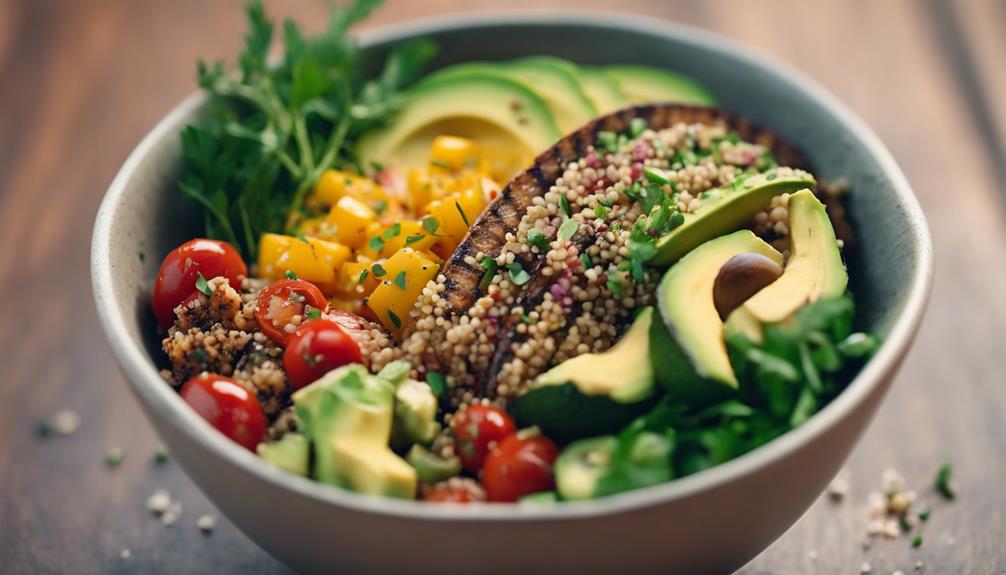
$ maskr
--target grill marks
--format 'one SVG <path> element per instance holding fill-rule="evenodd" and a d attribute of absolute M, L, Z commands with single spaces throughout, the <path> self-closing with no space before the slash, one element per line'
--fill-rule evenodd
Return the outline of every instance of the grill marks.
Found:
<path fill-rule="evenodd" d="M 536 158 L 534 165 L 514 178 L 471 226 L 466 237 L 444 267 L 445 290 L 442 294 L 448 305 L 444 318 L 448 320 L 466 313 L 483 293 L 479 286 L 485 271 L 479 262 L 470 263 L 480 252 L 493 259 L 499 256 L 509 233 L 515 233 L 522 218 L 536 197 L 542 197 L 561 175 L 568 164 L 584 156 L 600 131 L 625 132 L 634 118 L 643 118 L 651 129 L 659 130 L 681 123 L 724 124 L 744 140 L 766 146 L 774 152 L 780 164 L 807 169 L 807 163 L 798 150 L 782 141 L 775 134 L 761 129 L 745 118 L 719 109 L 673 104 L 656 104 L 627 108 L 597 119 L 563 138 Z M 513 358 L 514 350 L 522 338 L 516 331 L 521 315 L 512 313 L 502 319 L 495 351 L 484 373 L 475 373 L 479 395 L 490 397 L 495 395 L 496 378 L 501 367 Z M 545 254 L 521 253 L 517 259 L 533 278 L 522 289 L 515 304 L 528 312 L 538 305 L 555 279 L 544 277 L 539 272 L 546 262 Z M 582 251 L 595 241 L 592 226 L 582 225 L 571 241 Z M 555 336 L 560 336 L 572 326 L 581 311 L 578 306 L 570 311 L 565 325 Z"/>

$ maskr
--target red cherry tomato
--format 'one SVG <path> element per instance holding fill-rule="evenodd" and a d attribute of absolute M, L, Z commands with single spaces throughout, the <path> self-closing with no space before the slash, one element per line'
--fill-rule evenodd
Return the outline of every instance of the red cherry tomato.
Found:
<path fill-rule="evenodd" d="M 463 487 L 455 485 L 449 482 L 442 482 L 433 487 L 422 499 L 426 502 L 445 503 L 466 504 L 476 500 L 470 490 Z"/>
<path fill-rule="evenodd" d="M 327 308 L 327 301 L 319 288 L 310 282 L 299 280 L 281 280 L 265 288 L 258 298 L 255 316 L 261 331 L 278 345 L 285 347 L 296 327 L 292 322 L 294 316 L 299 316 L 305 321 L 310 308 L 317 309 L 322 312 Z"/>
<path fill-rule="evenodd" d="M 283 356 L 284 366 L 287 372 L 291 387 L 296 390 L 309 384 L 333 369 L 349 364 L 361 362 L 361 353 L 358 345 L 338 323 L 327 319 L 312 319 L 301 325 L 289 340 Z"/>
<path fill-rule="evenodd" d="M 268 425 L 266 417 L 256 397 L 233 379 L 215 374 L 204 373 L 191 379 L 182 387 L 181 396 L 197 413 L 217 429 L 232 440 L 250 450 L 254 451 L 258 443 L 262 440 Z"/>
<path fill-rule="evenodd" d="M 195 286 L 200 272 L 207 280 L 220 276 L 226 277 L 233 289 L 240 289 L 240 277 L 248 275 L 247 267 L 236 249 L 224 242 L 207 239 L 194 239 L 183 244 L 169 253 L 162 262 L 152 295 L 152 306 L 160 326 L 167 330 L 174 322 L 174 308 L 191 296 L 196 290 Z"/>
<path fill-rule="evenodd" d="M 486 458 L 482 479 L 489 500 L 499 502 L 514 502 L 527 495 L 553 489 L 555 485 L 553 465 L 559 451 L 554 442 L 544 436 L 521 437 L 516 434 L 504 440 Z"/>
<path fill-rule="evenodd" d="M 473 474 L 478 474 L 486 457 L 495 445 L 516 432 L 516 427 L 513 421 L 505 411 L 497 407 L 474 404 L 457 413 L 451 421 L 451 426 L 460 460 L 464 469 Z"/>

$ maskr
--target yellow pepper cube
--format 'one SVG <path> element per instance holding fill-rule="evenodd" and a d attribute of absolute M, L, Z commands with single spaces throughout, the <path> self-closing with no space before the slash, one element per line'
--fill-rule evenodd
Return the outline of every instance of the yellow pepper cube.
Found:
<path fill-rule="evenodd" d="M 418 215 L 421 209 L 428 205 L 433 199 L 433 182 L 427 168 L 413 168 L 408 171 L 406 182 L 406 202 L 411 210 Z"/>
<path fill-rule="evenodd" d="M 420 222 L 413 220 L 404 220 L 392 226 L 385 231 L 385 236 L 382 236 L 383 246 L 380 254 L 385 257 L 390 257 L 404 247 L 410 247 L 420 251 L 426 251 L 433 245 L 437 238 L 424 230 Z M 386 237 L 396 230 L 398 233 L 390 237 Z"/>
<path fill-rule="evenodd" d="M 366 233 L 369 226 L 377 220 L 377 214 L 365 203 L 355 198 L 348 196 L 344 196 L 338 200 L 329 213 L 327 222 L 335 227 L 335 235 L 339 242 L 353 248 L 360 248 L 367 240 Z"/>
<path fill-rule="evenodd" d="M 456 246 L 461 242 L 470 226 L 481 213 L 485 206 L 485 202 L 481 187 L 467 190 L 430 203 L 427 209 L 430 216 L 436 218 L 439 224 L 439 233 L 448 236 L 438 241 L 441 245 L 450 244 Z"/>
<path fill-rule="evenodd" d="M 268 279 L 281 279 L 290 271 L 299 278 L 317 285 L 324 291 L 330 291 L 335 287 L 336 271 L 349 257 L 350 251 L 348 247 L 341 244 L 313 238 L 301 239 L 278 234 L 263 234 L 259 246 L 259 275 Z"/>
<path fill-rule="evenodd" d="M 364 202 L 373 209 L 377 210 L 381 206 L 388 206 L 390 198 L 385 189 L 373 180 L 350 173 L 333 170 L 326 170 L 315 185 L 309 204 L 315 207 L 319 204 L 326 206 L 334 206 L 343 197 L 352 197 Z"/>
<path fill-rule="evenodd" d="M 379 283 L 379 279 L 375 277 L 371 270 L 371 262 L 357 262 L 345 262 L 342 267 L 342 293 L 349 294 L 366 297 L 376 288 Z"/>
<path fill-rule="evenodd" d="M 447 135 L 440 135 L 435 138 L 431 146 L 431 163 L 454 170 L 459 170 L 469 165 L 474 165 L 478 158 L 478 147 L 475 141 L 464 138 Z"/>
<path fill-rule="evenodd" d="M 430 256 L 406 246 L 397 252 L 383 264 L 386 274 L 380 278 L 381 282 L 367 300 L 367 305 L 381 322 L 398 338 L 410 321 L 410 313 L 427 283 L 436 277 L 440 267 Z"/>

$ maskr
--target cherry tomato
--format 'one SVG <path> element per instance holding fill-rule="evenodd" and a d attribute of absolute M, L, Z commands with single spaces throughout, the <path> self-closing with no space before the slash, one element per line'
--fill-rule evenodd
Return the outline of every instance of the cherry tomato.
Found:
<path fill-rule="evenodd" d="M 540 435 L 528 437 L 512 435 L 500 443 L 486 458 L 482 479 L 489 500 L 499 502 L 514 502 L 527 495 L 553 489 L 555 485 L 553 465 L 558 453 L 558 447 L 547 437 Z"/>
<path fill-rule="evenodd" d="M 473 496 L 471 490 L 465 488 L 449 482 L 441 482 L 432 488 L 421 500 L 428 502 L 464 504 L 479 500 Z"/>
<path fill-rule="evenodd" d="M 215 374 L 204 373 L 191 379 L 182 387 L 181 396 L 200 416 L 233 441 L 253 451 L 264 436 L 268 425 L 266 417 L 256 397 L 244 387 L 231 378 Z"/>
<path fill-rule="evenodd" d="M 262 332 L 278 345 L 285 347 L 296 327 L 292 322 L 294 316 L 299 316 L 305 320 L 310 307 L 323 312 L 327 306 L 327 301 L 319 288 L 310 282 L 299 280 L 281 280 L 265 288 L 258 298 L 255 316 Z"/>
<path fill-rule="evenodd" d="M 358 345 L 339 324 L 328 319 L 311 319 L 300 326 L 289 340 L 283 356 L 284 364 L 292 389 L 299 389 L 318 379 L 331 370 L 344 365 L 361 362 L 361 353 Z"/>
<path fill-rule="evenodd" d="M 497 407 L 474 404 L 455 415 L 451 422 L 451 426 L 460 459 L 465 470 L 473 474 L 478 474 L 486 457 L 495 445 L 516 432 L 516 427 L 513 421 L 505 411 Z"/>
<path fill-rule="evenodd" d="M 237 290 L 240 286 L 240 277 L 248 275 L 247 268 L 238 251 L 228 243 L 207 239 L 193 239 L 183 244 L 169 253 L 162 262 L 152 295 L 152 306 L 160 326 L 167 330 L 174 322 L 174 308 L 191 296 L 196 290 L 196 283 L 200 272 L 207 280 L 220 276 L 226 277 L 233 288 Z"/>

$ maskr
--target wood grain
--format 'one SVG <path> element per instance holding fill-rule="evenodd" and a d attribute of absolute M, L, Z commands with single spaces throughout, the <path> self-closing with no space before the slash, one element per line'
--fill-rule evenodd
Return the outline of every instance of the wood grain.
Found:
<path fill-rule="evenodd" d="M 288 572 L 221 518 L 215 533 L 204 537 L 194 525 L 199 514 L 216 512 L 173 462 L 157 466 L 150 460 L 159 443 L 115 367 L 99 331 L 89 292 L 87 243 L 100 196 L 130 149 L 163 113 L 192 90 L 195 59 L 234 56 L 244 33 L 239 1 L 32 0 L 0 2 L 0 349 L 7 351 L 0 381 L 0 573 Z M 717 30 L 801 69 L 838 95 L 878 132 L 907 172 L 930 219 L 936 244 L 937 275 L 932 303 L 916 345 L 882 411 L 849 462 L 853 491 L 843 504 L 820 501 L 795 527 L 740 572 L 745 573 L 853 573 L 867 560 L 877 573 L 908 572 L 921 560 L 929 573 L 1002 573 L 1006 568 L 1006 490 L 1006 388 L 1003 374 L 1006 327 L 1006 229 L 997 158 L 983 135 L 987 120 L 974 110 L 960 76 L 961 55 L 948 48 L 934 3 L 777 0 L 769 2 L 623 0 L 617 8 Z M 880 541 L 864 551 L 865 500 L 886 467 L 897 467 L 934 510 L 921 549 L 912 550 L 907 540 Z M 1003 11 L 1001 3 L 983 0 L 953 3 L 982 92 L 994 105 L 1002 101 Z M 432 0 L 424 3 L 390 0 L 369 25 L 441 13 L 498 7 L 491 1 Z M 83 426 L 75 436 L 41 440 L 33 434 L 37 420 L 69 407 L 82 414 Z M 145 498 L 157 487 L 168 488 L 185 506 L 178 526 L 161 526 L 144 508 Z M 268 2 L 277 16 L 294 16 L 315 30 L 324 24 L 326 1 Z M 937 500 L 928 488 L 935 468 L 944 461 L 954 462 L 961 494 L 953 505 Z M 612 8 L 604 1 L 518 0 L 507 7 Z M 119 469 L 106 469 L 103 455 L 113 446 L 123 447 L 127 457 Z"/>

